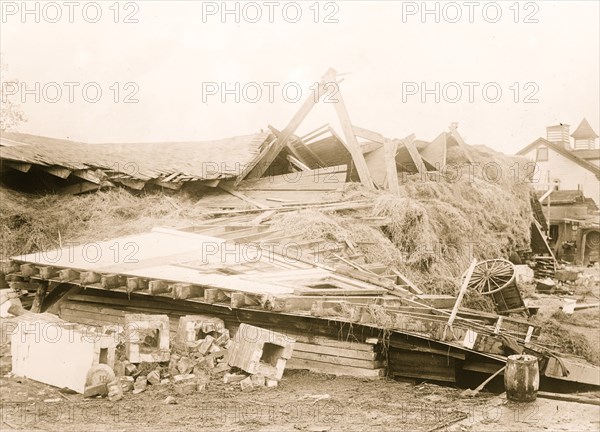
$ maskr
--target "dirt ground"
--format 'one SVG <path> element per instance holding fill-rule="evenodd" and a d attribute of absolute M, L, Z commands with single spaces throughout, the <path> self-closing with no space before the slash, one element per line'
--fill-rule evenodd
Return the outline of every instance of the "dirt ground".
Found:
<path fill-rule="evenodd" d="M 505 401 L 504 397 L 485 392 L 473 399 L 461 398 L 459 389 L 426 383 L 418 384 L 385 380 L 377 381 L 314 374 L 301 371 L 286 374 L 278 387 L 256 389 L 244 393 L 237 387 L 214 379 L 203 393 L 179 396 L 171 385 L 150 386 L 141 394 L 126 393 L 124 399 L 113 403 L 105 399 L 83 399 L 82 395 L 59 393 L 58 389 L 32 381 L 5 377 L 1 379 L 2 430 L 67 431 L 231 431 L 350 431 L 422 431 L 445 430 L 451 425 L 454 431 L 499 431 L 546 430 L 595 431 L 600 427 L 600 406 L 569 403 L 538 398 L 534 404 L 517 404 Z M 164 402 L 168 395 L 175 397 L 177 403 L 171 405 Z"/>

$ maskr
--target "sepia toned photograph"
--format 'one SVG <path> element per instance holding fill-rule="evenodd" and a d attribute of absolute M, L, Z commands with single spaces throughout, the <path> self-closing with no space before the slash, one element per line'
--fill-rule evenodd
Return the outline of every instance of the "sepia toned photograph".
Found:
<path fill-rule="evenodd" d="M 383 0 L 300 1 L 88 0 L 74 1 L 0 1 L 0 432 L 193 432 L 441 432 L 600 431 L 600 3 L 596 0 L 403 1 Z"/>

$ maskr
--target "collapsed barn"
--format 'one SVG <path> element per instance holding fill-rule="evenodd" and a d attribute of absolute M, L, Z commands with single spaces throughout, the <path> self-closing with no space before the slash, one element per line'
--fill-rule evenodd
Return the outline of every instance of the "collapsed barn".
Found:
<path fill-rule="evenodd" d="M 14 133 L 2 134 L 2 175 L 7 185 L 31 192 L 42 190 L 68 196 L 122 187 L 139 194 L 156 191 L 197 197 L 195 221 L 181 228 L 160 228 L 79 240 L 80 245 L 30 244 L 23 251 L 9 242 L 25 224 L 15 223 L 7 213 L 3 231 L 6 277 L 13 289 L 35 291 L 31 312 L 58 315 L 62 321 L 104 329 L 122 328 L 132 320 L 153 326 L 151 315 L 168 317 L 155 327 L 175 341 L 191 315 L 221 320 L 232 336 L 247 324 L 295 342 L 291 353 L 281 341 L 276 355 L 262 345 L 260 362 L 273 366 L 283 359 L 286 368 L 367 377 L 389 376 L 457 383 L 475 374 L 496 374 L 512 354 L 530 354 L 539 359 L 542 387 L 562 383 L 600 386 L 598 368 L 578 357 L 562 353 L 539 340 L 544 329 L 529 319 L 530 312 L 519 287 L 520 262 L 530 262 L 539 278 L 555 275 L 555 261 L 540 228 L 544 222 L 528 185 L 529 165 L 480 146 L 467 146 L 454 123 L 430 142 L 416 140 L 414 135 L 396 140 L 352 124 L 340 93 L 334 105 L 343 130 L 343 138 L 328 124 L 299 137 L 296 132 L 317 101 L 311 96 L 282 131 L 270 126 L 268 132 L 205 143 L 110 144 L 88 145 Z M 326 83 L 339 81 L 331 69 L 322 80 L 317 100 L 326 94 Z M 227 347 L 230 367 L 244 364 L 243 355 L 236 357 Z M 155 362 L 170 361 L 160 353 L 165 347 L 156 342 Z M 182 205 L 167 196 L 163 197 L 176 209 Z M 212 341 L 217 354 L 226 345 Z"/>

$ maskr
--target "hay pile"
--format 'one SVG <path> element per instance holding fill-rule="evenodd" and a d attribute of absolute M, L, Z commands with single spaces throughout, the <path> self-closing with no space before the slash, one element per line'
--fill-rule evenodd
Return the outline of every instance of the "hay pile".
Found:
<path fill-rule="evenodd" d="M 559 323 L 552 318 L 540 323 L 543 330 L 538 340 L 542 344 L 547 345 L 562 353 L 575 355 L 583 358 L 595 365 L 600 365 L 600 355 L 598 351 L 583 334 L 573 330 L 566 325 Z"/>
<path fill-rule="evenodd" d="M 0 229 L 1 259 L 5 260 L 12 256 L 56 247 L 70 243 L 107 240 L 113 237 L 138 233 L 147 231 L 156 226 L 185 226 L 202 217 L 201 208 L 193 205 L 193 201 L 179 196 L 169 197 L 167 201 L 162 194 L 135 196 L 122 189 L 117 188 L 84 195 L 68 196 L 48 195 L 40 196 L 16 192 L 0 186 Z"/>
<path fill-rule="evenodd" d="M 275 218 L 275 226 L 289 233 L 297 233 L 310 240 L 323 239 L 340 242 L 349 241 L 356 243 L 366 262 L 381 263 L 396 267 L 428 293 L 454 293 L 458 286 L 460 276 L 468 266 L 472 256 L 478 259 L 508 258 L 512 252 L 529 247 L 531 212 L 529 200 L 530 186 L 524 181 L 528 167 L 524 161 L 500 154 L 481 146 L 470 150 L 476 168 L 468 167 L 461 148 L 450 148 L 449 164 L 460 169 L 446 171 L 454 175 L 442 176 L 409 175 L 401 185 L 399 196 L 383 192 L 366 191 L 357 186 L 350 187 L 346 194 L 347 200 L 368 199 L 374 203 L 369 210 L 358 210 L 345 215 L 308 211 L 280 215 Z M 379 228 L 371 226 L 362 218 L 383 217 L 388 221 Z M 473 299 L 474 305 L 482 299 Z"/>

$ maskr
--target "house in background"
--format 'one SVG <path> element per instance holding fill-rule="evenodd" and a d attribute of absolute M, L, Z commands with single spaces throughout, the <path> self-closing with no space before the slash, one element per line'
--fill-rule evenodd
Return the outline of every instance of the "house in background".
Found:
<path fill-rule="evenodd" d="M 593 199 L 597 205 L 600 204 L 600 150 L 597 144 L 598 135 L 594 131 L 584 118 L 573 134 L 569 135 L 570 125 L 562 124 L 547 127 L 546 138 L 539 138 L 519 151 L 517 155 L 524 157 L 535 163 L 535 169 L 533 173 L 533 188 L 546 191 L 550 188 L 561 190 L 579 190 L 583 192 L 584 196 Z"/>
<path fill-rule="evenodd" d="M 549 194 L 541 191 L 537 193 L 538 199 L 541 198 L 541 204 L 544 209 L 549 228 L 549 244 L 556 258 L 569 262 L 573 262 L 585 265 L 599 261 L 600 249 L 600 231 L 598 207 L 592 199 L 584 196 L 581 190 L 553 190 Z"/>
<path fill-rule="evenodd" d="M 517 155 L 524 157 L 535 163 L 533 174 L 533 186 L 538 192 L 537 196 L 541 203 L 547 222 L 548 241 L 556 257 L 567 261 L 586 265 L 599 261 L 600 249 L 600 230 L 598 206 L 600 202 L 600 150 L 597 145 L 598 134 L 592 129 L 587 120 L 583 119 L 575 131 L 570 136 L 568 123 L 547 127 L 546 139 L 541 137 L 519 151 Z"/>

